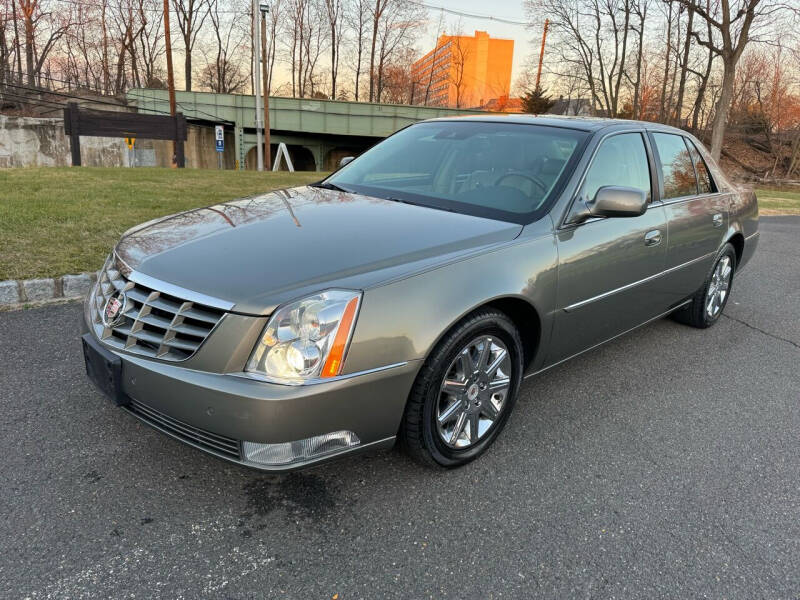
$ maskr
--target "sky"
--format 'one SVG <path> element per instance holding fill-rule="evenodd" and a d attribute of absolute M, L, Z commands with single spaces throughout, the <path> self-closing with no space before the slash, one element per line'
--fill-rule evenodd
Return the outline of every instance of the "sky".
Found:
<path fill-rule="evenodd" d="M 425 36 L 420 39 L 418 46 L 423 54 L 434 47 L 435 43 L 437 25 L 442 11 L 431 7 L 435 6 L 457 11 L 521 22 L 526 21 L 522 0 L 495 0 L 491 2 L 484 0 L 420 0 L 427 6 L 430 19 Z M 534 50 L 531 40 L 538 35 L 520 25 L 514 25 L 486 18 L 474 18 L 444 13 L 444 22 L 450 25 L 456 24 L 460 21 L 461 27 L 466 35 L 472 34 L 476 30 L 486 31 L 491 37 L 511 39 L 515 40 L 512 73 L 512 87 L 522 71 L 526 59 Z"/>

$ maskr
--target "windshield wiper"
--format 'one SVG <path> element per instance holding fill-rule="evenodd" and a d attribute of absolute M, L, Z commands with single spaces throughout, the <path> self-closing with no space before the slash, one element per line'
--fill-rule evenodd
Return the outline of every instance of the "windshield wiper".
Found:
<path fill-rule="evenodd" d="M 310 187 L 314 187 L 331 190 L 338 191 L 346 193 L 355 193 L 352 191 L 344 188 L 336 184 L 325 181 L 317 183 L 311 184 L 310 183 Z"/>
<path fill-rule="evenodd" d="M 433 208 L 438 210 L 442 210 L 448 212 L 457 212 L 450 208 L 441 206 L 431 205 L 416 202 L 406 199 L 399 198 L 394 196 L 383 197 L 387 200 L 405 204 L 409 205 L 422 207 L 429 208 Z"/>

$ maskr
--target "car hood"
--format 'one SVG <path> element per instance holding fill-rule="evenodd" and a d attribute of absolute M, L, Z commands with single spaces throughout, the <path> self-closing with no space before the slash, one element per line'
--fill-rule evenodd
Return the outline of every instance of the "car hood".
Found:
<path fill-rule="evenodd" d="M 360 195 L 312 187 L 300 187 L 238 200 L 206 208 L 189 211 L 143 224 L 124 233 L 115 251 L 123 265 L 140 273 L 186 289 L 232 303 L 234 311 L 250 314 L 267 314 L 283 302 L 327 288 L 362 289 L 427 268 L 446 260 L 515 238 L 522 229 L 520 225 Z"/>

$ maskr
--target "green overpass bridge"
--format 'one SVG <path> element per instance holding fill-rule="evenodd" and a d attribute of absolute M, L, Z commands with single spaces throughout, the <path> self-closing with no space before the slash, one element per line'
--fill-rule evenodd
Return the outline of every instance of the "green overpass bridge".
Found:
<path fill-rule="evenodd" d="M 342 157 L 362 152 L 377 141 L 410 124 L 424 119 L 467 114 L 482 114 L 482 111 L 373 103 L 275 97 L 270 97 L 270 128 L 273 157 L 278 143 L 286 143 L 297 170 L 333 170 Z M 254 167 L 256 161 L 255 96 L 210 93 L 206 92 L 175 92 L 178 108 L 192 123 L 203 125 L 225 124 L 226 133 L 226 147 L 232 142 L 237 167 L 241 169 Z M 169 114 L 168 91 L 145 88 L 133 88 L 127 94 L 128 101 L 141 112 L 148 114 Z"/>

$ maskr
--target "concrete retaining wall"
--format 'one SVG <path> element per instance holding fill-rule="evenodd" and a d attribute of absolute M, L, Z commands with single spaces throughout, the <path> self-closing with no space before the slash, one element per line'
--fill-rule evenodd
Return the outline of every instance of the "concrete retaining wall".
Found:
<path fill-rule="evenodd" d="M 49 119 L 0 115 L 0 168 L 50 166 L 71 166 L 70 141 L 64 134 L 63 118 Z M 81 136 L 82 165 L 100 167 L 127 167 L 133 158 L 122 138 L 113 138 Z M 216 169 L 218 158 L 214 146 L 214 128 L 189 125 L 185 147 L 186 167 Z M 172 159 L 172 141 L 138 139 L 135 145 L 135 167 L 170 167 Z M 231 133 L 226 138 L 226 151 L 223 156 L 226 169 L 235 169 L 234 139 Z"/>
<path fill-rule="evenodd" d="M 0 167 L 67 166 L 71 165 L 70 142 L 64 134 L 63 119 L 49 119 L 0 115 Z M 81 137 L 82 163 L 87 166 L 119 167 L 127 165 L 127 149 L 122 138 Z"/>

